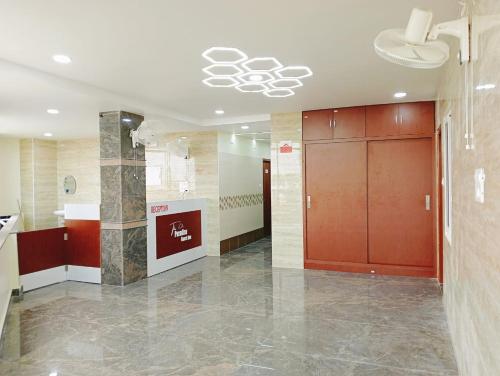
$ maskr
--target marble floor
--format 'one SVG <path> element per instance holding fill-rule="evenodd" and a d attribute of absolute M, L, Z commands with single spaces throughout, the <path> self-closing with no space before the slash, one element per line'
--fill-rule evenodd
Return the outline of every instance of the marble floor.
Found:
<path fill-rule="evenodd" d="M 438 285 L 433 280 L 399 277 L 386 277 L 306 270 L 271 269 L 271 240 L 264 239 L 218 258 L 208 257 L 123 288 L 72 282 L 67 282 L 26 293 L 23 301 L 12 304 L 0 350 L 0 375 L 121 375 L 290 375 L 359 375 L 381 376 L 404 375 L 456 375 L 457 371 L 446 324 Z"/>

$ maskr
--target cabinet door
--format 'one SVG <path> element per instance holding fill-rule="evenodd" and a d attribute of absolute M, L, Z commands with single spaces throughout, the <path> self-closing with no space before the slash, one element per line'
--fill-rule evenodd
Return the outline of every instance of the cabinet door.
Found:
<path fill-rule="evenodd" d="M 366 158 L 366 142 L 356 142 L 317 144 L 305 144 L 306 172 L 306 229 L 307 233 L 306 256 L 308 260 L 367 263 L 367 187 Z"/>
<path fill-rule="evenodd" d="M 310 140 L 326 140 L 331 139 L 333 135 L 332 124 L 332 110 L 317 110 L 311 111 L 303 112 L 303 118 L 302 122 L 303 128 L 303 140 L 307 141 Z"/>
<path fill-rule="evenodd" d="M 432 135 L 434 131 L 435 118 L 434 109 L 434 102 L 417 102 L 413 103 L 404 103 L 399 105 L 399 134 L 404 135 Z"/>
<path fill-rule="evenodd" d="M 432 266 L 434 262 L 432 222 L 433 215 L 430 207 L 432 188 L 432 138 L 422 139 L 372 141 L 368 142 L 368 225 L 369 263 L 414 266 Z"/>
<path fill-rule="evenodd" d="M 334 120 L 333 131 L 333 138 L 348 138 L 365 137 L 365 122 L 366 118 L 365 107 L 353 107 L 349 108 L 345 108 L 335 109 L 333 115 Z"/>
<path fill-rule="evenodd" d="M 388 136 L 397 135 L 399 134 L 398 119 L 399 112 L 398 111 L 398 104 L 389 104 L 385 105 L 366 106 L 366 137 Z"/>

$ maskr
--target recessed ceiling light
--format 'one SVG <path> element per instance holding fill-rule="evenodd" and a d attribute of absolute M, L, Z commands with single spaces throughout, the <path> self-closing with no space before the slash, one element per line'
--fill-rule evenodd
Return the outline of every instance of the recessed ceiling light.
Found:
<path fill-rule="evenodd" d="M 189 137 L 185 136 L 181 136 L 180 138 L 181 140 L 185 140 Z"/>
<path fill-rule="evenodd" d="M 122 121 L 128 123 L 132 122 L 132 119 L 128 118 L 123 118 Z"/>
<path fill-rule="evenodd" d="M 49 132 L 47 132 L 43 133 L 43 136 L 46 137 L 52 137 L 53 135 L 53 134 Z"/>
<path fill-rule="evenodd" d="M 62 64 L 68 64 L 72 62 L 71 58 L 69 56 L 60 54 L 55 54 L 57 55 L 53 55 L 52 57 L 55 62 Z"/>
<path fill-rule="evenodd" d="M 47 109 L 47 113 L 55 115 L 55 114 L 59 114 L 59 110 L 57 109 Z"/>
<path fill-rule="evenodd" d="M 248 125 L 245 125 L 241 126 L 241 129 L 245 129 L 243 130 L 249 129 L 249 126 Z"/>
<path fill-rule="evenodd" d="M 497 85 L 489 83 L 491 84 L 484 84 L 476 86 L 476 90 L 480 91 L 481 90 L 490 90 L 496 88 L 496 86 Z"/>
<path fill-rule="evenodd" d="M 405 92 L 396 92 L 394 95 L 395 98 L 403 98 L 407 96 L 407 93 Z"/>
<path fill-rule="evenodd" d="M 224 110 L 220 109 L 218 109 L 214 111 L 215 113 L 215 114 L 219 115 L 223 115 L 225 113 Z"/>

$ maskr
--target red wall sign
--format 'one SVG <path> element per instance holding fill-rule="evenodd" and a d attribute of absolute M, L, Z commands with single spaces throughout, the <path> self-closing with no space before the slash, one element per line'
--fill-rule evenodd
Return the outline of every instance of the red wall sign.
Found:
<path fill-rule="evenodd" d="M 201 210 L 165 215 L 156 217 L 156 258 L 158 259 L 201 246 L 202 242 L 201 215 Z"/>
<path fill-rule="evenodd" d="M 158 205 L 156 206 L 152 206 L 151 209 L 151 213 L 155 213 L 164 212 L 168 211 L 168 205 Z"/>
<path fill-rule="evenodd" d="M 293 149 L 291 144 L 287 143 L 283 143 L 283 144 L 279 146 L 279 149 L 280 153 L 292 153 L 292 151 Z"/>

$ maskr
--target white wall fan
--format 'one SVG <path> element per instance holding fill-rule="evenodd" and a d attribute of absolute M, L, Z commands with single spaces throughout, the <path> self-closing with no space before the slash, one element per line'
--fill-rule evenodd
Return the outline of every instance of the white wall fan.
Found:
<path fill-rule="evenodd" d="M 414 8 L 411 13 L 406 29 L 389 29 L 378 34 L 374 41 L 374 47 L 377 54 L 384 59 L 396 64 L 419 69 L 431 69 L 441 67 L 449 58 L 449 45 L 437 38 L 441 35 L 449 35 L 459 39 L 460 47 L 460 63 L 465 63 L 478 60 L 478 47 L 480 34 L 500 24 L 500 15 L 491 15 L 464 17 L 456 20 L 445 22 L 432 26 L 433 13 L 430 11 Z"/>
<path fill-rule="evenodd" d="M 166 125 L 161 120 L 144 120 L 136 130 L 130 130 L 130 136 L 132 140 L 132 145 L 134 149 L 140 144 L 150 148 L 165 150 L 175 155 L 185 159 L 189 159 L 189 147 L 187 143 L 183 138 L 167 143 L 161 148 L 159 144 L 159 135 L 167 133 L 165 129 Z"/>
<path fill-rule="evenodd" d="M 456 36 L 460 41 L 460 58 L 462 63 L 469 61 L 469 25 L 468 18 L 464 17 L 456 20 L 438 24 L 432 27 L 433 12 L 415 8 L 412 11 L 406 29 L 391 29 L 383 31 L 375 38 L 374 45 L 376 53 L 381 57 L 393 63 L 413 68 L 426 69 L 431 69 L 441 67 L 449 58 L 449 45 L 443 41 L 436 39 L 442 34 Z"/>

